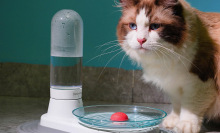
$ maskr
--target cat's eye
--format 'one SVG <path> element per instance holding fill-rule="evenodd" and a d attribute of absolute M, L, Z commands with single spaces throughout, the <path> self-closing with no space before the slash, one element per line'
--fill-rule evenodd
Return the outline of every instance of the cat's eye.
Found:
<path fill-rule="evenodd" d="M 137 25 L 134 23 L 129 23 L 129 28 L 133 30 L 136 30 L 137 29 Z"/>
<path fill-rule="evenodd" d="M 154 24 L 150 24 L 150 28 L 151 30 L 155 30 L 159 29 L 161 25 L 156 23 L 152 23 Z"/>

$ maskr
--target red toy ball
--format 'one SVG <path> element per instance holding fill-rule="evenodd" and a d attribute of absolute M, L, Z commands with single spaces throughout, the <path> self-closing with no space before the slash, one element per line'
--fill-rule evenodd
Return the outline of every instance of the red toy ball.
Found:
<path fill-rule="evenodd" d="M 121 112 L 117 112 L 113 114 L 112 115 L 110 119 L 113 121 L 127 121 L 128 119 L 128 117 L 125 113 Z"/>

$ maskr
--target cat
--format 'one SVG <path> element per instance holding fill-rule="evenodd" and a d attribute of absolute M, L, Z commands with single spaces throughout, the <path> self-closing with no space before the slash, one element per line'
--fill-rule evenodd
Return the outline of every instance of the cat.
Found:
<path fill-rule="evenodd" d="M 143 70 L 143 78 L 145 82 L 151 82 L 162 89 L 170 98 L 173 107 L 171 112 L 164 120 L 162 124 L 165 128 L 169 128 L 179 133 L 196 133 L 200 132 L 202 123 L 205 118 L 209 120 L 219 118 L 220 114 L 220 62 L 220 13 L 206 13 L 198 10 L 190 6 L 190 4 L 184 0 L 120 0 L 119 3 L 121 7 L 122 15 L 118 23 L 117 30 L 117 37 L 120 45 L 129 57 L 140 65 Z"/>

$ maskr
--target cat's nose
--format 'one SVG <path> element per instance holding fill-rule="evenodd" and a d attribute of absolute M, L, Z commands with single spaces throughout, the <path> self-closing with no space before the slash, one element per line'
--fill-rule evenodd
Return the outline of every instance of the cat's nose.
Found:
<path fill-rule="evenodd" d="M 147 41 L 146 38 L 141 38 L 143 39 L 137 38 L 137 40 L 140 44 L 141 45 Z"/>

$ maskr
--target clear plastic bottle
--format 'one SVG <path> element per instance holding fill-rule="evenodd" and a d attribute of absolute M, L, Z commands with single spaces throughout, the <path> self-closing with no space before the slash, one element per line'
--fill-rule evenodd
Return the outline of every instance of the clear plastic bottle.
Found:
<path fill-rule="evenodd" d="M 83 23 L 81 18 L 79 14 L 76 12 L 72 10 L 65 10 L 67 9 L 59 11 L 55 14 L 52 20 L 51 29 L 51 57 L 50 78 L 50 85 L 51 89 L 64 90 L 70 90 L 80 88 L 82 88 L 82 68 L 83 46 Z"/>

